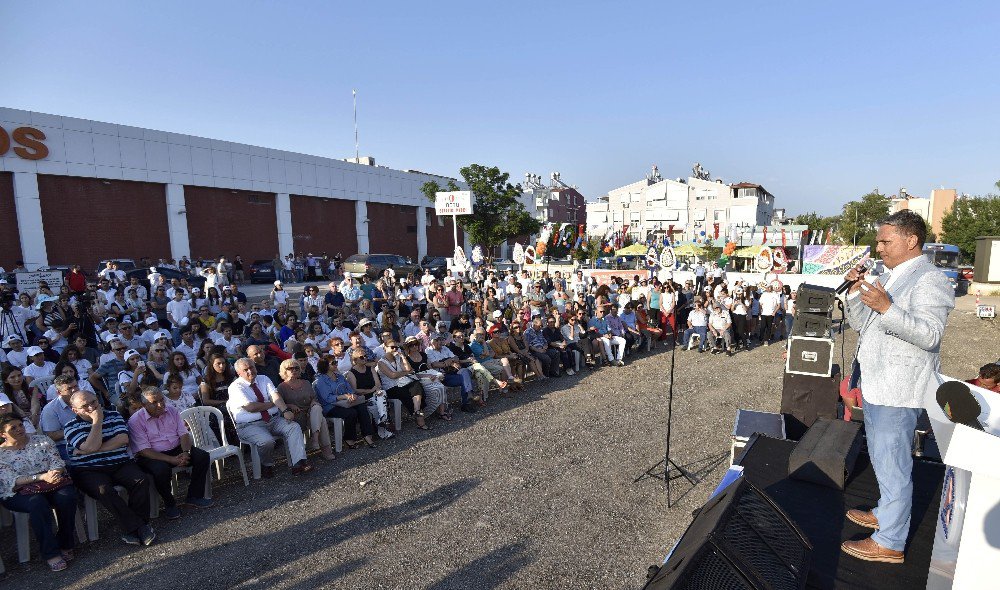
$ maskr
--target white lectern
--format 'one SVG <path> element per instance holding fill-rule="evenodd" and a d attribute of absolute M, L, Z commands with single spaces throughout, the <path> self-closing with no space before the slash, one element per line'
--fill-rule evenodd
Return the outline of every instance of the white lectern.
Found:
<path fill-rule="evenodd" d="M 969 386 L 983 409 L 980 419 L 985 431 L 951 422 L 937 403 L 936 392 L 940 383 L 956 380 L 938 374 L 938 382 L 929 384 L 925 394 L 924 402 L 942 458 L 946 467 L 927 586 L 928 590 L 996 588 L 1000 586 L 1000 477 L 1000 394 Z"/>

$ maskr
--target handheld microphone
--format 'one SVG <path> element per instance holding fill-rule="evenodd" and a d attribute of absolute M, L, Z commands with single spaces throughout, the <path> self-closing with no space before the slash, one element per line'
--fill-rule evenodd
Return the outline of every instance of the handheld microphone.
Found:
<path fill-rule="evenodd" d="M 871 270 L 874 266 L 874 260 L 870 258 L 864 258 L 854 269 L 859 273 L 865 273 Z M 836 294 L 841 294 L 851 288 L 857 281 L 845 280 L 836 290 Z"/>

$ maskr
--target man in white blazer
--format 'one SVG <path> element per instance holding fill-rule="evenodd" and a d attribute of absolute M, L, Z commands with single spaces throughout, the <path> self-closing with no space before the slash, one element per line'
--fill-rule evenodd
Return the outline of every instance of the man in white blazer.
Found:
<path fill-rule="evenodd" d="M 879 226 L 876 249 L 888 270 L 873 283 L 867 283 L 862 273 L 852 270 L 844 278 L 857 281 L 850 289 L 847 299 L 848 317 L 851 327 L 859 331 L 859 342 L 851 379 L 861 387 L 864 403 L 865 430 L 870 458 L 878 481 L 880 496 L 878 506 L 870 511 L 849 510 L 846 518 L 857 524 L 875 531 L 871 537 L 858 541 L 844 541 L 841 550 L 859 559 L 902 564 L 910 522 L 912 502 L 912 439 L 926 384 L 940 368 L 940 346 L 949 312 L 954 308 L 954 292 L 946 276 L 921 254 L 927 230 L 923 219 L 909 209 L 888 216 Z"/>

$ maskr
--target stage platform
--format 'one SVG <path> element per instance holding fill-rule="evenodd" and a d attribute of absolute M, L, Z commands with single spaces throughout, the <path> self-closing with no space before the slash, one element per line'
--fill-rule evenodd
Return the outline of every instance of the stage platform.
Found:
<path fill-rule="evenodd" d="M 744 468 L 744 477 L 767 493 L 799 527 L 813 545 L 812 560 L 807 587 L 819 589 L 895 589 L 922 590 L 926 584 L 945 467 L 941 463 L 915 459 L 913 471 L 914 491 L 911 527 L 904 563 L 899 565 L 861 561 L 840 551 L 840 543 L 845 540 L 858 540 L 870 535 L 870 531 L 847 520 L 844 513 L 851 508 L 870 508 L 876 504 L 879 494 L 874 472 L 866 453 L 861 453 L 844 492 L 807 482 L 787 478 L 787 461 L 796 442 L 759 437 L 746 451 L 739 462 Z"/>

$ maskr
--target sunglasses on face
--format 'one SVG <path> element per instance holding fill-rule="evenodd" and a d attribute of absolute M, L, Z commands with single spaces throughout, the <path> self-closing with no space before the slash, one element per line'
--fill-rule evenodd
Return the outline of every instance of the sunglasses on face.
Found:
<path fill-rule="evenodd" d="M 113 347 L 112 350 L 114 352 L 122 352 L 126 350 L 124 347 L 120 347 L 116 348 Z"/>

